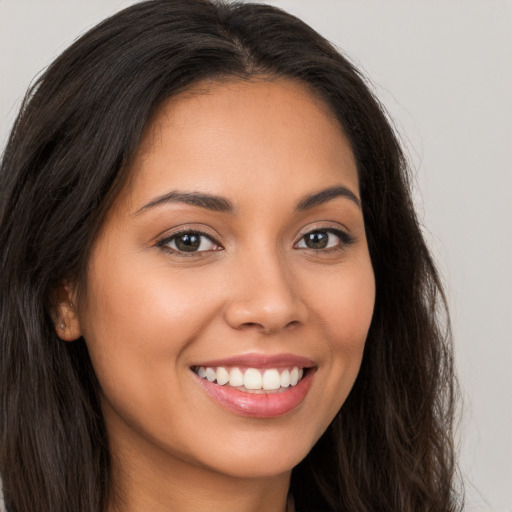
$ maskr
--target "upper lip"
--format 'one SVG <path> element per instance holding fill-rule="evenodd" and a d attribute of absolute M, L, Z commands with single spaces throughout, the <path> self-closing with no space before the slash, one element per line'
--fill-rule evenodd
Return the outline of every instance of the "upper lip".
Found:
<path fill-rule="evenodd" d="M 315 362 L 310 359 L 297 355 L 286 353 L 273 355 L 258 353 L 249 353 L 225 358 L 201 362 L 191 366 L 194 367 L 219 367 L 226 366 L 235 367 L 268 368 L 289 367 L 310 368 L 316 366 Z"/>

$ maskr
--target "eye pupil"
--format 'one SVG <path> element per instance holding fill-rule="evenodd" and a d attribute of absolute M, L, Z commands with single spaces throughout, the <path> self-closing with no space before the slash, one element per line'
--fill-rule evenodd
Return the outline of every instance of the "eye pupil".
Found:
<path fill-rule="evenodd" d="M 199 248 L 201 243 L 201 239 L 200 235 L 190 233 L 188 234 L 183 234 L 176 238 L 175 243 L 178 250 L 186 252 L 194 252 Z"/>
<path fill-rule="evenodd" d="M 305 235 L 305 243 L 308 248 L 315 249 L 322 249 L 326 247 L 328 243 L 328 233 L 324 231 L 315 231 Z"/>

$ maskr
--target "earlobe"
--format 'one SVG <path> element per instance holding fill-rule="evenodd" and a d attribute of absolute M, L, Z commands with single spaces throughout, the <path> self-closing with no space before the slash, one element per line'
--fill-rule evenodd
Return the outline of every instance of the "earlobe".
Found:
<path fill-rule="evenodd" d="M 76 288 L 73 282 L 65 281 L 58 286 L 53 295 L 53 300 L 54 304 L 52 310 L 52 317 L 55 327 L 57 335 L 64 341 L 73 341 L 77 339 L 82 335 L 79 317 L 76 307 Z"/>

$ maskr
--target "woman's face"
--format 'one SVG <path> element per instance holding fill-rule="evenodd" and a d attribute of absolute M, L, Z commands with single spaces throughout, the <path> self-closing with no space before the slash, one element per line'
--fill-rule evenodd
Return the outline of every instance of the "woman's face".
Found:
<path fill-rule="evenodd" d="M 366 241 L 355 161 L 345 135 L 324 104 L 300 85 L 286 80 L 204 84 L 165 103 L 147 128 L 127 184 L 109 212 L 93 248 L 88 268 L 87 295 L 78 320 L 102 389 L 102 405 L 114 454 L 129 446 L 130 452 L 119 455 L 127 459 L 141 457 L 158 458 L 160 464 L 184 468 L 190 465 L 231 476 L 264 477 L 289 471 L 308 453 L 343 404 L 358 374 L 374 303 L 374 278 Z"/>

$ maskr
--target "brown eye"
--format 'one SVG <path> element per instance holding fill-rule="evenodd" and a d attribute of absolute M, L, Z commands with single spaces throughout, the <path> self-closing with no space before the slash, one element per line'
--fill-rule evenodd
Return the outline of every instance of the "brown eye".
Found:
<path fill-rule="evenodd" d="M 303 238 L 304 240 L 305 246 L 311 249 L 323 249 L 327 247 L 329 242 L 329 238 L 330 234 L 325 231 L 315 231 L 305 235 Z"/>
<path fill-rule="evenodd" d="M 181 251 L 188 252 L 192 252 L 196 251 L 200 248 L 201 244 L 201 235 L 194 234 L 184 234 L 176 237 L 175 242 L 176 248 Z"/>
<path fill-rule="evenodd" d="M 295 247 L 301 249 L 319 250 L 317 251 L 342 248 L 354 242 L 354 240 L 352 236 L 340 230 L 334 229 L 317 229 L 304 234 Z"/>
<path fill-rule="evenodd" d="M 170 248 L 173 252 L 184 253 L 202 252 L 219 250 L 221 248 L 208 236 L 200 232 L 188 231 L 175 234 L 161 241 L 158 245 L 162 247 Z"/>

